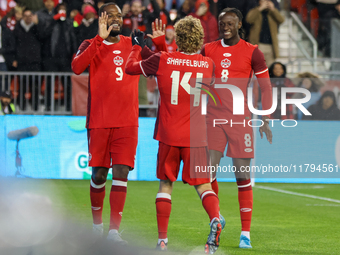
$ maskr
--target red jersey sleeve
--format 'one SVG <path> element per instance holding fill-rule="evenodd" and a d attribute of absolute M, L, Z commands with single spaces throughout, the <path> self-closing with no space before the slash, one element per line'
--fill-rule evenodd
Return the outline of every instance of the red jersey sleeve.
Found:
<path fill-rule="evenodd" d="M 150 56 L 154 54 L 154 52 L 150 50 L 147 46 L 144 46 L 141 52 L 141 55 L 142 59 L 146 59 L 150 57 Z"/>
<path fill-rule="evenodd" d="M 271 108 L 272 104 L 272 88 L 269 76 L 268 69 L 266 65 L 263 53 L 256 47 L 254 51 L 253 52 L 252 59 L 251 64 L 252 62 L 252 69 L 254 70 L 255 74 L 258 79 L 258 81 L 261 91 L 261 96 L 262 106 L 263 110 L 267 110 Z"/>
<path fill-rule="evenodd" d="M 161 52 L 151 55 L 148 59 L 141 61 L 140 62 L 140 57 L 141 47 L 136 45 L 132 47 L 132 51 L 129 56 L 125 69 L 125 73 L 132 75 L 142 74 L 147 77 L 147 76 L 152 75 L 156 75 L 158 69 L 161 53 Z"/>
<path fill-rule="evenodd" d="M 152 41 L 156 47 L 157 51 L 163 51 L 168 52 L 167 47 L 165 40 L 165 35 L 157 37 L 153 39 L 152 40 Z"/>
<path fill-rule="evenodd" d="M 90 42 L 89 40 L 85 40 L 80 46 L 76 55 L 72 62 L 72 69 L 74 73 L 78 75 L 85 71 L 86 69 L 90 64 L 98 49 L 102 43 L 104 39 L 103 39 L 98 35 Z"/>

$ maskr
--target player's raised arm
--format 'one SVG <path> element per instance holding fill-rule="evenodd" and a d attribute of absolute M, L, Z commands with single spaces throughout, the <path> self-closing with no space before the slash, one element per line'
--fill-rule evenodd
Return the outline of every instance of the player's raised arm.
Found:
<path fill-rule="evenodd" d="M 155 75 L 158 69 L 159 58 L 159 54 L 155 54 L 151 55 L 148 59 L 142 61 L 141 54 L 142 49 L 147 48 L 143 46 L 145 46 L 144 39 L 144 33 L 139 31 L 134 31 L 131 36 L 133 46 L 125 67 L 125 71 L 127 74 L 134 75 L 138 75 L 143 74 L 144 76 Z"/>
<path fill-rule="evenodd" d="M 144 33 L 138 30 L 138 31 L 135 30 L 131 35 L 132 44 L 133 46 L 125 67 L 125 71 L 127 74 L 134 75 L 143 74 L 143 72 L 140 65 L 141 56 L 141 52 L 145 45 L 144 40 Z"/>
<path fill-rule="evenodd" d="M 98 25 L 98 35 L 93 39 L 91 43 L 87 40 L 82 43 L 79 48 L 75 58 L 73 59 L 72 64 L 72 71 L 78 75 L 85 71 L 88 66 L 95 55 L 97 51 L 97 50 L 101 45 L 104 39 L 106 39 L 109 35 L 113 27 L 112 24 L 108 29 L 107 27 L 107 23 L 108 17 L 106 13 L 107 12 L 103 12 L 99 18 Z"/>
<path fill-rule="evenodd" d="M 152 23 L 152 34 L 148 34 L 146 35 L 152 39 L 152 41 L 156 47 L 157 51 L 163 51 L 168 52 L 165 40 L 165 24 L 162 24 L 162 20 L 161 19 L 157 19 L 153 22 Z"/>

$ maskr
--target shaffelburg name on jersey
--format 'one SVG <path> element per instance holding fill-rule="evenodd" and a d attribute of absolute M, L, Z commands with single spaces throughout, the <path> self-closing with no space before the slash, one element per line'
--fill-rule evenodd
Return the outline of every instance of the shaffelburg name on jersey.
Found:
<path fill-rule="evenodd" d="M 209 68 L 209 63 L 206 61 L 202 61 L 186 59 L 170 58 L 167 59 L 167 63 L 168 65 L 187 66 L 196 67 Z"/>

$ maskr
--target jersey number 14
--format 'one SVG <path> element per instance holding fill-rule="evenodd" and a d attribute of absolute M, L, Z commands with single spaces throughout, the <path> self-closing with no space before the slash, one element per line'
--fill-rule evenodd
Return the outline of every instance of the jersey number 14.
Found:
<path fill-rule="evenodd" d="M 201 89 L 197 89 L 201 87 L 201 85 L 198 81 L 202 82 L 203 74 L 201 73 L 196 73 L 196 82 L 195 87 L 191 87 L 189 83 L 192 73 L 190 72 L 185 72 L 181 81 L 180 80 L 180 71 L 173 71 L 170 76 L 172 79 L 171 100 L 171 104 L 176 105 L 178 105 L 178 101 L 179 85 L 189 94 L 194 96 L 194 100 L 193 105 L 195 106 L 199 106 L 200 101 Z"/>

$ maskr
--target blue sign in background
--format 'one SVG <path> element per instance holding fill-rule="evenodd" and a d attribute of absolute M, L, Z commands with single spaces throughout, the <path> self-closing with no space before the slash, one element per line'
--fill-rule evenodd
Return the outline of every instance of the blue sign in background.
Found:
<path fill-rule="evenodd" d="M 8 132 L 32 126 L 37 126 L 39 130 L 38 136 L 20 140 L 19 145 L 23 168 L 21 172 L 22 176 L 37 178 L 86 179 L 90 178 L 91 170 L 87 165 L 87 133 L 85 127 L 85 117 L 45 116 L 30 116 L 9 115 L 0 117 L 0 176 L 14 176 L 16 172 L 15 161 L 16 142 L 7 138 Z M 281 126 L 280 122 L 275 122 L 273 129 L 273 144 L 269 144 L 265 139 L 260 139 L 257 128 L 255 146 L 255 159 L 252 164 L 256 166 L 267 165 L 278 166 L 282 165 L 287 166 L 295 165 L 297 170 L 300 165 L 308 164 L 323 165 L 340 165 L 340 122 L 322 121 L 299 121 L 297 126 L 293 128 L 286 128 Z M 156 180 L 156 167 L 158 144 L 153 138 L 155 118 L 139 118 L 139 140 L 137 149 L 135 170 L 129 174 L 129 180 L 146 180 L 151 181 Z M 283 182 L 340 183 L 340 172 L 326 173 L 315 171 L 309 173 L 293 173 L 289 174 L 267 173 L 255 173 L 256 182 Z M 234 173 L 218 173 L 219 181 L 234 181 Z M 232 160 L 225 156 L 221 161 L 221 165 L 232 165 Z"/>

